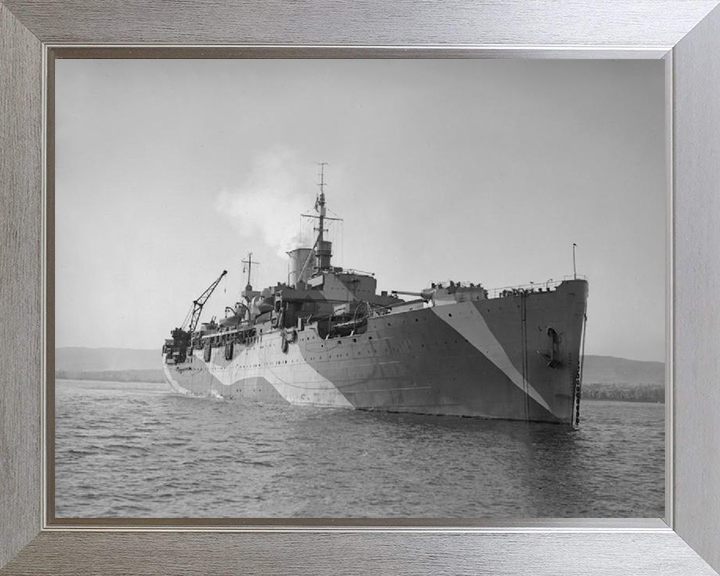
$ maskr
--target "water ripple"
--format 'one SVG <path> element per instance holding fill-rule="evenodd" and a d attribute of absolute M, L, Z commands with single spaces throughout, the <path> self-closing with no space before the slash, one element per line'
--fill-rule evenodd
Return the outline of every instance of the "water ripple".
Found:
<path fill-rule="evenodd" d="M 664 508 L 664 405 L 590 401 L 584 403 L 582 428 L 573 431 L 562 426 L 321 409 L 192 398 L 172 394 L 162 385 L 59 381 L 56 390 L 56 512 L 58 517 L 470 517 L 663 517 Z"/>

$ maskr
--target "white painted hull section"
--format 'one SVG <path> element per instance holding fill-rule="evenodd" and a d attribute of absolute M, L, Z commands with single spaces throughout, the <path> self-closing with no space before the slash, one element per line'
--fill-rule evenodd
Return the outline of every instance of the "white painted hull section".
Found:
<path fill-rule="evenodd" d="M 213 351 L 213 357 L 209 363 L 205 363 L 210 374 L 221 387 L 213 390 L 223 396 L 231 394 L 228 390 L 239 382 L 255 379 L 264 379 L 288 402 L 299 405 L 310 405 L 326 407 L 349 408 L 353 407 L 332 382 L 322 376 L 304 360 L 298 346 L 292 343 L 288 345 L 287 353 L 278 353 L 281 346 L 281 339 L 279 331 L 262 337 L 259 342 L 240 351 L 232 361 L 224 361 L 222 348 Z M 203 363 L 203 351 L 195 349 L 193 362 Z"/>

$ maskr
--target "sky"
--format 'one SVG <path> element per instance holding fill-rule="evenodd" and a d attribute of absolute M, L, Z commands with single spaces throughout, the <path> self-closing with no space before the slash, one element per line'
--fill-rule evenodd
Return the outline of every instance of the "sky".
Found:
<path fill-rule="evenodd" d="M 665 360 L 666 195 L 663 61 L 657 61 L 499 60 L 57 60 L 56 70 L 55 346 L 160 348 L 171 329 L 181 324 L 193 301 L 226 269 L 227 275 L 202 311 L 204 321 L 236 302 L 247 279 L 241 261 L 253 252 L 253 285 L 257 288 L 288 280 L 286 251 L 311 237 L 311 223 L 299 215 L 312 211 L 318 189 L 318 162 L 325 162 L 326 196 L 331 215 L 344 219 L 331 225 L 335 265 L 375 273 L 379 290 L 421 290 L 432 282 L 452 280 L 479 282 L 489 288 L 559 280 L 573 274 L 572 243 L 577 243 L 577 271 L 590 281 L 586 353 L 646 360 Z"/>

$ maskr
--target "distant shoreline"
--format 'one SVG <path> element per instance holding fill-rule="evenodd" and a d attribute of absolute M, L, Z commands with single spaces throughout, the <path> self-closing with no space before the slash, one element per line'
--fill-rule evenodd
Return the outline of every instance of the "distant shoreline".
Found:
<path fill-rule="evenodd" d="M 665 403 L 665 386 L 661 384 L 650 384 L 646 383 L 632 384 L 604 384 L 588 383 L 582 385 L 581 394 L 582 400 L 615 400 L 639 402 Z"/>
<path fill-rule="evenodd" d="M 100 371 L 55 371 L 55 378 L 63 380 L 92 380 L 99 381 L 130 382 L 165 383 L 163 371 L 158 369 L 147 369 L 143 370 Z"/>
<path fill-rule="evenodd" d="M 581 396 L 582 400 L 608 400 L 634 402 L 665 403 L 665 387 L 661 384 L 646 383 L 630 384 L 609 384 L 587 383 L 582 385 Z M 61 380 L 97 381 L 125 383 L 165 383 L 163 371 L 158 369 L 150 369 L 146 370 L 94 371 L 56 371 L 55 378 Z"/>

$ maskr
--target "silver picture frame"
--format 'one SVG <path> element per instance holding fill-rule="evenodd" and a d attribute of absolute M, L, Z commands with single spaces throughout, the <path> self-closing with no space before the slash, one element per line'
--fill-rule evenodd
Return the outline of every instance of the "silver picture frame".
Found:
<path fill-rule="evenodd" d="M 0 0 L 0 342 L 0 574 L 191 574 L 297 573 L 302 574 L 372 573 L 585 574 L 715 574 L 720 567 L 720 390 L 720 267 L 716 254 L 720 241 L 720 45 L 720 11 L 717 0 L 614 1 L 605 3 L 504 0 L 496 2 L 463 0 L 450 6 L 432 2 L 307 3 L 302 5 L 240 0 L 170 3 L 159 1 L 64 1 Z M 298 524 L 210 525 L 206 522 L 57 525 L 48 514 L 47 438 L 52 438 L 44 379 L 52 360 L 52 337 L 45 324 L 54 314 L 45 297 L 45 271 L 52 268 L 47 216 L 53 214 L 53 195 L 46 195 L 53 141 L 48 134 L 53 84 L 47 80 L 56 53 L 86 57 L 94 50 L 111 49 L 164 57 L 193 53 L 206 57 L 314 57 L 655 58 L 666 64 L 668 171 L 666 518 L 633 520 L 403 521 L 362 522 L 327 520 Z"/>

